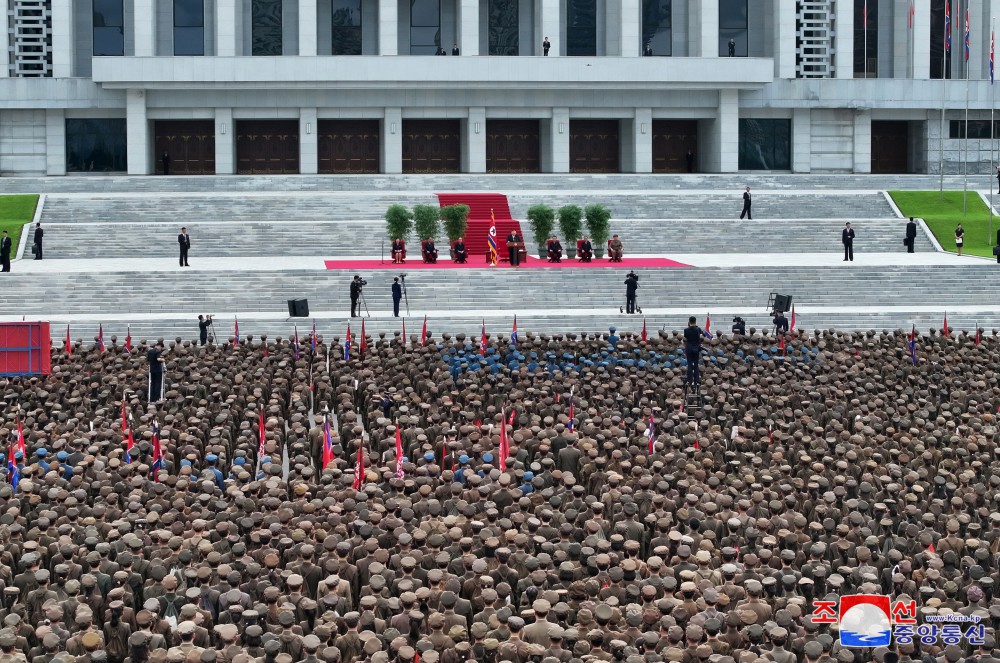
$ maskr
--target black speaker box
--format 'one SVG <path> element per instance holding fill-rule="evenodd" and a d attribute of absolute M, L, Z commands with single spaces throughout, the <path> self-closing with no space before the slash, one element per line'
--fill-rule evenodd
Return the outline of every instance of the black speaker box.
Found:
<path fill-rule="evenodd" d="M 309 315 L 308 299 L 287 299 L 289 317 L 308 317 Z"/>
<path fill-rule="evenodd" d="M 774 309 L 781 312 L 788 312 L 791 308 L 792 300 L 792 296 L 777 294 L 774 299 Z"/>

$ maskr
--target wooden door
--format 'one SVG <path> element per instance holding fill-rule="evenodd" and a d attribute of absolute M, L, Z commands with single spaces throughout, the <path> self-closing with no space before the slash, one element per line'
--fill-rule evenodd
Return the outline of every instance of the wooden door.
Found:
<path fill-rule="evenodd" d="M 299 174 L 299 120 L 236 120 L 236 149 L 238 174 Z"/>
<path fill-rule="evenodd" d="M 402 169 L 404 173 L 460 173 L 461 161 L 460 120 L 408 120 L 404 119 L 402 123 L 403 136 L 402 151 Z"/>
<path fill-rule="evenodd" d="M 693 170 L 697 170 L 697 130 L 698 122 L 694 120 L 653 120 L 652 166 L 653 172 L 662 173 L 677 173 L 688 172 L 687 155 L 689 151 L 694 157 Z"/>
<path fill-rule="evenodd" d="M 155 174 L 164 174 L 164 155 L 169 155 L 169 169 L 171 175 L 192 175 L 215 174 L 215 133 L 213 120 L 159 120 L 154 122 L 154 140 L 155 152 L 154 156 Z"/>
<path fill-rule="evenodd" d="M 575 119 L 570 121 L 570 170 L 574 173 L 620 173 L 619 120 L 609 120 Z"/>
<path fill-rule="evenodd" d="M 497 119 L 486 121 L 486 148 L 487 156 L 486 171 L 493 173 L 540 173 L 540 137 L 538 120 Z"/>
<path fill-rule="evenodd" d="M 379 122 L 375 120 L 319 120 L 318 125 L 318 160 L 319 172 L 324 174 L 335 173 L 379 173 L 379 157 L 380 137 Z"/>

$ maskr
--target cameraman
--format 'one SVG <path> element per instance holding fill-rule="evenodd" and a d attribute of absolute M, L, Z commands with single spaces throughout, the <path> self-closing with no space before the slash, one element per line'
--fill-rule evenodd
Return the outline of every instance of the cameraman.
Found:
<path fill-rule="evenodd" d="M 746 327 L 745 320 L 741 317 L 738 316 L 733 319 L 732 332 L 735 335 L 746 335 Z"/>
<path fill-rule="evenodd" d="M 789 332 L 789 322 L 783 311 L 773 311 L 773 319 L 772 321 L 775 327 L 775 331 L 779 336 L 783 336 Z"/>
<path fill-rule="evenodd" d="M 208 341 L 208 328 L 213 325 L 213 319 L 212 315 L 204 316 L 200 315 L 198 316 L 199 324 L 198 322 L 200 335 L 199 339 L 201 346 L 205 346 Z"/>
<path fill-rule="evenodd" d="M 363 286 L 367 285 L 367 281 L 361 279 L 360 275 L 355 275 L 350 285 L 351 311 L 351 317 L 358 317 L 358 305 L 362 292 Z"/>
<path fill-rule="evenodd" d="M 400 281 L 399 277 L 394 277 L 392 287 L 393 313 L 394 317 L 399 317 L 399 309 L 402 298 L 402 288 L 399 281 Z"/>
<path fill-rule="evenodd" d="M 630 271 L 627 276 L 624 282 L 626 289 L 626 307 L 625 312 L 628 314 L 634 314 L 636 311 L 636 292 L 638 287 L 638 277 L 634 271 Z"/>

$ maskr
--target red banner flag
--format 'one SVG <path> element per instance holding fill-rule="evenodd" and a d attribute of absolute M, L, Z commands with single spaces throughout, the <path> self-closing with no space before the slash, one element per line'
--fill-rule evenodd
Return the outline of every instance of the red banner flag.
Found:
<path fill-rule="evenodd" d="M 326 469 L 329 464 L 334 458 L 332 442 L 332 437 L 329 424 L 329 419 L 327 418 L 324 422 L 324 442 L 322 458 L 322 468 Z"/>
<path fill-rule="evenodd" d="M 402 344 L 405 350 L 407 344 L 407 340 L 405 322 L 405 318 L 403 318 L 402 321 Z"/>
<path fill-rule="evenodd" d="M 265 443 L 266 439 L 265 424 L 265 419 L 263 410 L 263 406 L 259 413 L 259 435 L 258 458 L 258 463 L 260 463 L 265 453 Z"/>
<path fill-rule="evenodd" d="M 796 325 L 796 314 L 794 305 L 793 305 L 791 313 L 790 327 L 789 332 L 794 333 Z"/>
<path fill-rule="evenodd" d="M 361 490 L 364 482 L 365 462 L 363 450 L 363 446 L 359 445 L 354 473 L 354 480 L 353 487 L 356 491 Z"/>
<path fill-rule="evenodd" d="M 487 352 L 488 342 L 485 327 L 485 320 L 483 320 L 482 327 L 480 347 L 480 355 L 485 356 Z"/>
<path fill-rule="evenodd" d="M 981 329 L 979 328 L 977 322 L 976 327 L 976 331 L 974 339 L 975 346 L 978 347 L 981 345 L 982 336 Z"/>
<path fill-rule="evenodd" d="M 403 450 L 401 436 L 401 432 L 398 421 L 396 422 L 395 441 L 396 467 L 395 474 L 397 478 L 401 478 L 404 476 L 403 467 Z"/>
<path fill-rule="evenodd" d="M 72 356 L 72 346 L 70 334 L 70 327 L 68 323 L 66 327 L 66 332 L 64 346 L 66 350 L 68 356 Z"/>
<path fill-rule="evenodd" d="M 164 464 L 164 457 L 161 442 L 159 436 L 159 427 L 154 420 L 152 445 L 153 447 L 153 463 L 151 467 L 151 473 L 154 481 L 159 482 L 159 473 L 162 469 Z"/>
<path fill-rule="evenodd" d="M 950 337 L 950 330 L 948 324 L 947 318 L 947 314 L 945 311 L 943 323 L 942 336 L 946 338 Z"/>
<path fill-rule="evenodd" d="M 99 325 L 98 346 L 101 353 L 105 353 L 106 349 L 103 332 L 103 325 L 101 324 Z"/>
<path fill-rule="evenodd" d="M 647 333 L 647 329 L 646 320 L 644 317 L 643 321 L 643 325 L 641 334 L 641 338 L 642 342 L 647 342 L 648 338 Z"/>
<path fill-rule="evenodd" d="M 363 359 L 367 351 L 367 346 L 365 328 L 365 319 L 362 317 L 361 340 L 360 338 L 359 350 L 361 358 Z"/>
<path fill-rule="evenodd" d="M 127 335 L 125 339 L 124 349 L 128 353 L 132 353 L 132 341 L 130 331 L 130 324 L 127 329 Z"/>
<path fill-rule="evenodd" d="M 507 468 L 507 459 L 509 455 L 509 444 L 506 427 L 507 425 L 506 413 L 504 408 L 502 408 L 502 415 L 499 440 L 499 456 L 498 465 L 501 472 L 505 472 Z"/>
<path fill-rule="evenodd" d="M 17 435 L 17 449 L 22 453 L 22 458 L 27 463 L 27 458 L 26 445 L 21 421 L 19 417 L 16 417 Z"/>
<path fill-rule="evenodd" d="M 423 322 L 421 337 L 421 346 L 426 346 L 427 340 L 427 316 L 426 313 Z"/>

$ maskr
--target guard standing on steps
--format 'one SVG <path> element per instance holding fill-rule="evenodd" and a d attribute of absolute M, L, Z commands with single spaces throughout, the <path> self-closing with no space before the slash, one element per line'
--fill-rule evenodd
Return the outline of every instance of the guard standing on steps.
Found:
<path fill-rule="evenodd" d="M 399 282 L 399 278 L 394 276 L 392 287 L 393 313 L 394 317 L 399 317 L 399 309 L 402 298 L 402 288 Z M 353 303 L 353 293 L 352 295 L 352 305 Z"/>
<path fill-rule="evenodd" d="M 35 250 L 35 256 L 34 260 L 43 260 L 43 241 L 44 231 L 41 226 L 41 222 L 38 222 L 35 228 L 33 238 L 33 242 Z"/>
<path fill-rule="evenodd" d="M 12 240 L 8 235 L 8 231 L 4 230 L 0 239 L 0 266 L 2 266 L 2 272 L 10 272 L 10 258 L 12 247 Z"/>
<path fill-rule="evenodd" d="M 179 265 L 183 267 L 189 266 L 188 261 L 188 254 L 191 244 L 190 237 L 185 227 L 182 227 L 178 239 L 180 253 L 179 260 Z"/>
<path fill-rule="evenodd" d="M 905 239 L 904 244 L 906 245 L 908 253 L 914 253 L 915 249 L 915 241 L 917 234 L 917 226 L 915 222 L 914 217 L 910 217 L 906 227 Z"/>
<path fill-rule="evenodd" d="M 847 222 L 842 232 L 842 242 L 844 246 L 844 261 L 853 261 L 853 242 L 855 238 L 855 232 L 850 222 Z"/>
<path fill-rule="evenodd" d="M 745 216 L 750 220 L 752 220 L 751 206 L 752 200 L 749 186 L 747 186 L 743 194 L 743 208 L 740 217 L 741 221 Z"/>

